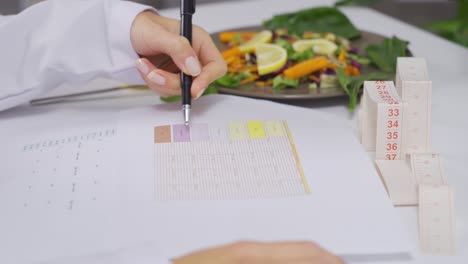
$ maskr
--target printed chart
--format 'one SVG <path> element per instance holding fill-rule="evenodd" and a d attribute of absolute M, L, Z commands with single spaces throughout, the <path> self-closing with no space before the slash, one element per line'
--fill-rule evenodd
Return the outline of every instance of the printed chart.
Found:
<path fill-rule="evenodd" d="M 156 200 L 162 201 L 179 200 L 231 200 L 295 196 L 308 195 L 310 191 L 288 126 L 285 121 L 247 121 L 243 122 L 231 122 L 227 124 L 193 124 L 189 126 L 181 124 L 158 126 L 154 128 L 155 192 Z"/>
<path fill-rule="evenodd" d="M 116 133 L 115 129 L 104 129 L 62 137 L 53 137 L 33 143 L 23 145 L 18 159 L 24 165 L 17 168 L 19 176 L 9 185 L 9 190 L 22 198 L 15 199 L 23 209 L 54 209 L 70 211 L 95 203 L 102 198 L 101 185 L 106 185 L 106 179 L 102 172 L 104 165 L 102 161 L 104 156 L 109 154 L 106 146 Z"/>

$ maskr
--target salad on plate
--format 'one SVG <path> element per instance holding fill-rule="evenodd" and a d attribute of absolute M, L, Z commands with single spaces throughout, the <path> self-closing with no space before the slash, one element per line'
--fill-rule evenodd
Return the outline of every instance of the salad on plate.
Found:
<path fill-rule="evenodd" d="M 381 43 L 367 43 L 368 39 L 361 39 L 363 35 L 340 10 L 334 7 L 318 7 L 298 11 L 293 13 L 277 15 L 264 22 L 261 30 L 247 31 L 240 31 L 232 30 L 220 32 L 217 37 L 222 46 L 221 52 L 228 66 L 228 71 L 226 75 L 214 82 L 216 86 L 231 89 L 241 89 L 246 86 L 271 87 L 271 92 L 281 94 L 299 87 L 319 91 L 323 94 L 326 89 L 339 89 L 349 96 L 349 109 L 353 111 L 357 102 L 358 95 L 365 80 L 381 80 L 394 78 L 390 74 L 395 71 L 397 57 L 407 56 L 407 47 L 409 43 L 396 37 L 388 38 L 377 35 Z M 352 44 L 360 42 L 360 49 Z M 367 37 L 373 33 L 366 33 Z"/>

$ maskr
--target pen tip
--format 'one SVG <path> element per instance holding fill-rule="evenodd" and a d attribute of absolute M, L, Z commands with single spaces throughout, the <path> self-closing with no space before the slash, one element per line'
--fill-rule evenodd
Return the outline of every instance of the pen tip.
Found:
<path fill-rule="evenodd" d="M 183 106 L 183 110 L 185 125 L 188 126 L 189 124 L 190 108 L 190 105 L 185 105 Z"/>

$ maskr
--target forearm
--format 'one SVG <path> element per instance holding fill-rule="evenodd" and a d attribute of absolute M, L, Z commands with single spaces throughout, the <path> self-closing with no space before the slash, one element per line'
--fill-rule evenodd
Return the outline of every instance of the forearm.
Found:
<path fill-rule="evenodd" d="M 107 0 L 79 1 L 71 1 L 49 0 L 34 6 L 15 16 L 3 17 L 0 21 L 0 59 L 0 73 L 2 85 L 0 89 L 0 111 L 26 102 L 40 94 L 65 82 L 72 83 L 85 82 L 97 77 L 108 77 L 129 83 L 143 83 L 134 66 L 138 55 L 134 52 L 130 39 L 130 31 L 132 23 L 137 14 L 149 7 L 128 2 Z"/>

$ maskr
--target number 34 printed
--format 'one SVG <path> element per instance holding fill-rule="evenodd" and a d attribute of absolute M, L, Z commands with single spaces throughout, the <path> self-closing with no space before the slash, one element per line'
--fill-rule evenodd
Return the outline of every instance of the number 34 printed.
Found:
<path fill-rule="evenodd" d="M 388 122 L 387 120 L 387 128 L 398 128 L 399 126 L 399 121 L 397 120 L 391 121 L 393 120 L 389 120 Z"/>

